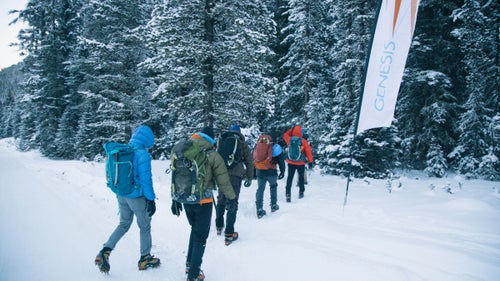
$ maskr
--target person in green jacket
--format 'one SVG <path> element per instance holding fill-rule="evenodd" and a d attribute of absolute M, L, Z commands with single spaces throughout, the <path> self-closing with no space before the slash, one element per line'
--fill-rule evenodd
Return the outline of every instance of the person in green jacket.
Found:
<path fill-rule="evenodd" d="M 184 206 L 188 222 L 191 226 L 191 230 L 187 254 L 186 266 L 187 280 L 192 281 L 204 280 L 205 276 L 201 268 L 202 261 L 210 229 L 214 199 L 212 192 L 206 192 L 204 196 L 199 201 L 192 204 L 181 204 L 174 200 L 172 200 L 171 212 L 178 217 Z M 206 164 L 205 186 L 210 190 L 215 190 L 217 186 L 227 199 L 226 204 L 229 208 L 234 208 L 236 196 L 230 181 L 228 171 L 221 156 L 214 150 L 215 141 L 212 127 L 206 127 L 200 132 L 192 135 L 191 139 L 199 145 L 202 149 L 206 151 L 208 160 Z"/>

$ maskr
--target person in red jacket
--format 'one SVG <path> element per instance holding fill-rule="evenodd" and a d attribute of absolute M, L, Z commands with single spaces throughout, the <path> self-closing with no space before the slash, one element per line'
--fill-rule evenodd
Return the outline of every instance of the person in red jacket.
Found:
<path fill-rule="evenodd" d="M 313 165 L 313 157 L 311 148 L 309 142 L 303 138 L 303 134 L 302 129 L 300 125 L 296 125 L 284 133 L 283 138 L 287 145 L 288 149 L 287 157 L 285 161 L 288 163 L 288 172 L 286 186 L 286 201 L 291 203 L 291 188 L 295 171 L 297 171 L 299 180 L 299 199 L 304 197 L 305 186 L 304 182 L 305 168 L 306 162 L 311 169 Z M 300 138 L 300 143 L 299 147 L 300 153 L 300 157 L 292 158 L 290 155 L 293 148 L 290 147 L 291 140 L 296 138 L 296 137 Z"/>

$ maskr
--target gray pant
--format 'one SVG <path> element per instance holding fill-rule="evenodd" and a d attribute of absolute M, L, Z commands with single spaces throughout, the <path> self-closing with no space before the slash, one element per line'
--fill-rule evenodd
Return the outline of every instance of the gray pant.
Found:
<path fill-rule="evenodd" d="M 146 200 L 144 197 L 138 198 L 129 198 L 118 196 L 118 201 L 120 213 L 120 222 L 107 241 L 103 246 L 114 249 L 119 240 L 120 240 L 129 229 L 133 221 L 134 213 L 137 219 L 137 223 L 140 230 L 140 250 L 141 256 L 149 254 L 152 246 L 151 227 L 151 218 L 148 214 L 146 208 Z"/>
<path fill-rule="evenodd" d="M 270 203 L 271 206 L 277 204 L 277 186 L 278 186 L 276 173 L 258 173 L 257 177 L 258 183 L 258 187 L 256 193 L 256 206 L 257 210 L 262 209 L 263 207 L 264 190 L 265 190 L 266 183 L 269 182 L 270 188 L 270 194 L 271 198 Z"/>

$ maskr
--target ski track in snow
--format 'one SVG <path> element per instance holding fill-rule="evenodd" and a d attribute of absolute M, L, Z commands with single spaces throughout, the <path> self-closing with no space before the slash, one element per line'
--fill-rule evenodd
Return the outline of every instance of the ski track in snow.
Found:
<path fill-rule="evenodd" d="M 242 186 L 236 230 L 240 233 L 240 239 L 229 246 L 224 245 L 222 236 L 216 236 L 213 223 L 202 265 L 209 281 L 241 280 L 270 280 L 305 281 L 310 280 L 377 280 L 496 281 L 500 275 L 500 194 L 493 192 L 500 187 L 498 182 L 464 181 L 460 190 L 456 179 L 399 178 L 403 186 L 388 194 L 383 180 L 354 180 L 350 186 L 347 206 L 342 210 L 346 180 L 338 177 L 322 176 L 317 172 L 310 173 L 305 199 L 297 199 L 298 189 L 293 187 L 291 204 L 284 201 L 284 180 L 279 180 L 278 195 L 279 212 L 271 213 L 269 206 L 269 187 L 265 190 L 264 205 L 268 214 L 260 220 L 256 218 L 255 205 L 256 180 L 249 189 Z M 40 156 L 37 152 L 16 152 L 11 139 L 0 140 L 0 172 L 1 176 L 0 219 L 2 227 L 0 239 L 0 281 L 65 280 L 185 280 L 184 264 L 189 233 L 189 226 L 183 212 L 179 218 L 170 214 L 170 176 L 164 173 L 169 161 L 153 160 L 153 175 L 157 199 L 157 212 L 152 221 L 153 246 L 152 253 L 161 259 L 162 265 L 158 269 L 138 271 L 139 246 L 138 229 L 135 222 L 110 256 L 111 270 L 109 275 L 100 274 L 93 263 L 94 257 L 118 223 L 118 211 L 115 196 L 105 187 L 104 163 L 72 161 L 52 161 Z M 448 194 L 440 188 L 450 183 L 456 188 L 455 194 Z M 429 187 L 431 182 L 437 187 L 433 191 Z"/>

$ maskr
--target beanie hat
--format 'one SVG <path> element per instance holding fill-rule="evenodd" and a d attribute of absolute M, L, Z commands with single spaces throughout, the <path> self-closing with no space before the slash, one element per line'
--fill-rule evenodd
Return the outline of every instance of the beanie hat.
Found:
<path fill-rule="evenodd" d="M 276 134 L 274 132 L 270 131 L 264 131 L 264 134 L 266 134 L 270 136 L 271 137 L 271 141 L 273 141 L 273 143 L 276 139 Z"/>
<path fill-rule="evenodd" d="M 236 131 L 241 132 L 241 129 L 239 125 L 235 124 L 231 126 L 230 129 L 232 131 Z"/>
<path fill-rule="evenodd" d="M 206 134 L 208 136 L 213 139 L 215 138 L 215 135 L 213 129 L 211 127 L 207 126 L 208 127 L 204 127 L 201 132 L 202 133 Z"/>

